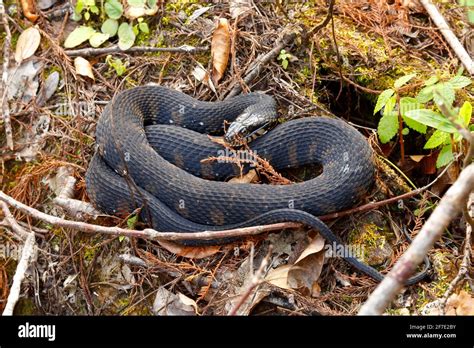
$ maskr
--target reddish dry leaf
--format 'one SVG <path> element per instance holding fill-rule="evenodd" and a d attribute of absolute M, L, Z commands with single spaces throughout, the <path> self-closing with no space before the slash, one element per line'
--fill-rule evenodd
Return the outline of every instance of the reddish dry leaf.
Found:
<path fill-rule="evenodd" d="M 215 254 L 220 251 L 220 246 L 200 246 L 198 247 L 186 246 L 176 243 L 169 241 L 157 241 L 161 246 L 167 250 L 179 256 L 190 258 L 198 259 L 207 257 Z"/>
<path fill-rule="evenodd" d="M 35 0 L 20 0 L 23 11 L 24 16 L 29 20 L 34 23 L 38 18 L 39 17 L 36 13 L 36 9 Z"/>
<path fill-rule="evenodd" d="M 241 184 L 244 183 L 251 183 L 256 181 L 258 177 L 257 174 L 258 173 L 254 170 L 250 170 L 249 172 L 241 177 L 235 177 L 230 180 L 228 182 Z"/>
<path fill-rule="evenodd" d="M 228 64 L 230 53 L 231 42 L 229 24 L 226 18 L 220 18 L 216 28 L 213 34 L 211 45 L 212 69 L 211 78 L 215 85 L 217 85 L 218 81 L 222 78 L 224 74 Z"/>

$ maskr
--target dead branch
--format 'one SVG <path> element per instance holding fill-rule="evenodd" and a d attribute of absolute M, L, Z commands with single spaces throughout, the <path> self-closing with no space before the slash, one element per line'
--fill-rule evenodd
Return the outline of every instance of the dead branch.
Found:
<path fill-rule="evenodd" d="M 21 285 L 31 260 L 34 258 L 36 246 L 35 235 L 34 231 L 28 232 L 21 227 L 15 219 L 14 219 L 5 202 L 1 202 L 2 209 L 6 220 L 14 232 L 18 234 L 22 237 L 26 237 L 22 250 L 21 258 L 17 266 L 8 298 L 2 316 L 8 316 L 13 315 L 14 308 L 19 298 L 21 289 Z"/>
<path fill-rule="evenodd" d="M 407 250 L 403 255 L 396 263 L 392 269 L 371 295 L 367 301 L 361 308 L 358 315 L 374 315 L 381 314 L 403 287 L 405 282 L 421 263 L 430 249 L 441 236 L 449 224 L 465 207 L 466 201 L 474 188 L 474 164 L 471 164 L 461 172 L 459 177 L 454 184 L 450 187 L 424 225 Z"/>
<path fill-rule="evenodd" d="M 431 0 L 419 0 L 431 18 L 443 35 L 448 43 L 471 75 L 474 75 L 474 62 L 469 55 L 456 36 L 450 28 L 443 16 L 432 2 Z"/>
<path fill-rule="evenodd" d="M 207 240 L 255 235 L 267 232 L 289 228 L 297 228 L 302 224 L 289 222 L 233 229 L 229 230 L 217 231 L 189 232 L 184 233 L 176 232 L 159 232 L 153 229 L 135 230 L 131 230 L 118 227 L 107 227 L 75 221 L 68 220 L 43 213 L 18 201 L 7 195 L 2 191 L 0 191 L 0 200 L 17 209 L 35 218 L 49 223 L 55 226 L 77 230 L 88 233 L 100 233 L 109 235 L 134 237 L 152 240 L 167 240 L 171 241 L 194 240 Z"/>
<path fill-rule="evenodd" d="M 13 141 L 13 134 L 11 125 L 10 114 L 7 98 L 8 72 L 8 68 L 10 60 L 11 32 L 10 30 L 3 0 L 0 0 L 0 15 L 6 35 L 5 38 L 3 50 L 3 69 L 1 82 L 0 89 L 0 105 L 1 103 L 0 111 L 2 112 L 5 130 L 7 145 L 10 150 L 13 150 L 14 146 Z"/>
<path fill-rule="evenodd" d="M 65 50 L 64 53 L 70 57 L 84 56 L 94 56 L 117 53 L 133 53 L 137 52 L 144 53 L 160 52 L 181 53 L 193 54 L 199 52 L 207 51 L 209 47 L 195 47 L 187 45 L 183 45 L 178 47 L 132 47 L 126 50 L 121 50 L 117 45 L 103 48 L 88 48 L 72 50 Z"/>

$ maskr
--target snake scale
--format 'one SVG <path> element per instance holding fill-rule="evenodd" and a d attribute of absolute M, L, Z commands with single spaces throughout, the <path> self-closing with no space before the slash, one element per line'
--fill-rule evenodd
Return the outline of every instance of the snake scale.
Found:
<path fill-rule="evenodd" d="M 263 122 L 276 115 L 276 103 L 271 96 L 255 92 L 216 102 L 199 101 L 183 93 L 159 86 L 140 86 L 118 93 L 104 110 L 97 124 L 96 135 L 97 150 L 90 163 L 86 175 L 86 188 L 91 201 L 106 214 L 121 215 L 128 214 L 141 207 L 140 218 L 155 229 L 161 231 L 193 232 L 219 230 L 282 222 L 299 222 L 316 229 L 330 242 L 341 244 L 340 240 L 317 216 L 348 208 L 359 202 L 371 187 L 374 180 L 374 169 L 371 150 L 362 134 L 341 120 L 323 117 L 312 117 L 293 120 L 281 124 L 250 144 L 252 151 L 269 161 L 276 170 L 316 163 L 323 167 L 323 173 L 314 179 L 288 185 L 236 184 L 208 179 L 224 179 L 236 170 L 232 164 L 199 161 L 210 156 L 216 156 L 223 147 L 209 140 L 208 134 L 218 134 L 222 130 L 224 122 L 232 122 L 228 132 L 250 131 L 252 122 Z M 357 269 L 380 281 L 384 275 L 351 255 L 344 259 Z M 211 240 L 207 241 L 184 241 L 190 245 L 223 243 L 229 240 Z M 407 281 L 411 284 L 421 279 L 421 274 Z"/>

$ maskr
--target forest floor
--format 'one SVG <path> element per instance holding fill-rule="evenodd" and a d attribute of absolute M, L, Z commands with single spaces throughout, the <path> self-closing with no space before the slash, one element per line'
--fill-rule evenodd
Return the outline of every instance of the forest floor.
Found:
<path fill-rule="evenodd" d="M 474 86 L 468 83 L 459 60 L 418 0 L 337 0 L 332 11 L 326 1 L 259 1 L 233 0 L 226 2 L 176 1 L 108 1 L 78 0 L 73 11 L 69 2 L 60 0 L 39 0 L 32 14 L 24 11 L 30 0 L 5 1 L 6 16 L 0 36 L 4 66 L 10 79 L 1 85 L 7 90 L 2 112 L 7 107 L 13 133 L 11 147 L 4 130 L 9 126 L 2 120 L 0 131 L 1 190 L 14 199 L 47 214 L 106 226 L 141 227 L 135 218 L 77 216 L 60 205 L 64 187 L 70 187 L 67 198 L 88 202 L 84 177 L 94 148 L 95 125 L 106 104 L 119 92 L 132 87 L 153 83 L 174 88 L 201 100 L 214 101 L 242 92 L 262 90 L 276 98 L 282 122 L 290 118 L 329 115 L 345 120 L 366 136 L 376 155 L 376 185 L 361 204 L 382 201 L 433 183 L 429 188 L 408 198 L 327 221 L 328 226 L 350 246 L 361 246 L 363 260 L 386 274 L 409 246 L 406 236 L 415 237 L 449 185 L 453 183 L 462 168 L 463 141 L 449 135 L 430 150 L 423 147 L 436 129 L 408 120 L 402 128 L 385 123 L 380 112 L 374 113 L 379 95 L 407 76 L 404 86 L 395 88 L 398 101 L 420 101 L 420 92 L 431 84 L 442 84 L 455 110 L 473 101 Z M 249 237 L 240 242 L 212 248 L 183 248 L 168 242 L 159 242 L 134 237 L 87 233 L 42 221 L 11 207 L 10 211 L 22 229 L 35 231 L 37 251 L 26 273 L 15 314 L 162 315 L 184 314 L 217 315 L 236 313 L 247 315 L 355 315 L 378 282 L 348 266 L 342 259 L 327 256 L 318 233 L 301 227 Z M 466 223 L 461 216 L 453 222 L 428 254 L 432 266 L 425 280 L 405 288 L 386 313 L 399 315 L 436 313 L 436 301 L 448 295 L 447 314 L 474 314 L 474 304 L 471 262 L 466 277 L 447 293 L 450 283 L 459 272 L 465 249 Z M 24 242 L 4 219 L 0 227 L 0 312 L 5 306 Z M 470 55 L 474 56 L 474 35 L 465 9 L 454 2 L 434 1 Z M 257 61 L 274 50 L 256 75 L 246 79 Z M 311 170 L 284 173 L 291 180 L 305 178 Z M 24 41 L 19 36 L 32 26 L 36 28 Z M 117 21 L 126 25 L 120 25 L 118 37 L 112 34 Z M 422 103 L 433 109 L 437 107 L 430 98 Z M 118 44 L 127 51 L 115 47 L 106 52 L 100 49 Z M 134 49 L 140 47 L 162 48 L 158 51 Z M 81 24 L 83 33 L 71 33 Z M 270 266 L 258 271 L 263 260 Z"/>

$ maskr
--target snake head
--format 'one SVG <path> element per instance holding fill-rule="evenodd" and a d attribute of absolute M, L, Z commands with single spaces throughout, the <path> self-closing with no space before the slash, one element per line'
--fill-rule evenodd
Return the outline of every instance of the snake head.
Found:
<path fill-rule="evenodd" d="M 224 136 L 224 140 L 228 143 L 235 146 L 241 144 L 242 141 L 249 142 L 266 133 L 271 125 L 277 118 L 276 112 L 274 110 L 268 109 L 255 110 L 253 107 L 248 108 L 232 122 Z"/>

